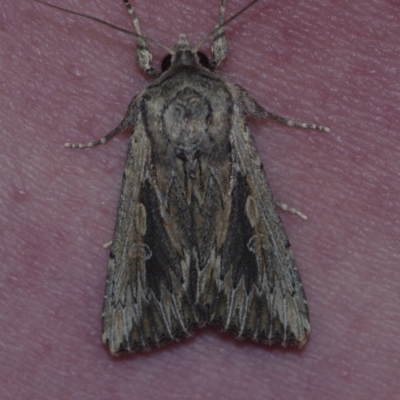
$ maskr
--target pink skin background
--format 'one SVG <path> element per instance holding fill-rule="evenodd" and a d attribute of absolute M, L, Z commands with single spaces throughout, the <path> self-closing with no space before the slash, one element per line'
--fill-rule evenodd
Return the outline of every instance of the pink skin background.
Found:
<path fill-rule="evenodd" d="M 289 128 L 272 121 L 250 122 L 275 197 L 308 214 L 308 222 L 284 212 L 282 218 L 293 247 L 310 306 L 312 330 L 308 343 L 302 350 L 268 346 L 235 339 L 212 328 L 201 329 L 193 338 L 147 353 L 113 359 L 101 342 L 101 316 L 108 252 L 101 245 L 112 238 L 129 133 L 119 135 L 107 145 L 88 150 L 70 150 L 63 147 L 65 141 L 82 142 L 103 136 L 120 122 L 131 98 L 146 87 L 148 79 L 135 64 L 135 38 L 85 19 L 59 12 L 28 0 L 3 0 L 0 8 L 1 162 L 0 219 L 0 399 L 253 399 L 393 399 L 400 393 L 398 332 L 400 327 L 400 176 L 400 3 L 396 1 L 281 0 L 261 1 L 229 26 L 230 53 L 219 71 L 227 80 L 243 85 L 263 107 L 294 119 L 331 126 L 331 134 Z M 220 1 L 133 1 L 144 33 L 172 48 L 180 33 L 188 33 L 190 42 L 197 42 L 214 27 Z M 92 15 L 131 30 L 130 20 L 121 0 L 53 0 L 53 4 Z M 247 1 L 228 1 L 228 17 L 240 9 Z M 157 68 L 165 51 L 151 46 Z M 210 42 L 203 48 L 209 53 Z"/>

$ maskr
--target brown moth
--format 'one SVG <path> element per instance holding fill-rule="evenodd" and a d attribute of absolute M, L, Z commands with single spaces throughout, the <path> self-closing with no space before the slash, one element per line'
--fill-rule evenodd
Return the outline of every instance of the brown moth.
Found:
<path fill-rule="evenodd" d="M 297 211 L 277 203 L 272 194 L 246 120 L 250 118 L 271 118 L 286 125 L 328 131 L 326 127 L 292 121 L 265 110 L 241 87 L 225 80 L 213 72 L 226 57 L 228 49 L 224 26 L 258 0 L 251 3 L 224 24 L 226 0 L 221 0 L 218 27 L 197 46 L 191 46 L 185 35 L 181 35 L 173 50 L 160 45 L 169 52 L 162 65 L 162 71 L 156 71 L 151 64 L 152 56 L 145 42 L 152 41 L 142 35 L 138 21 L 128 0 L 124 0 L 136 31 L 138 66 L 154 78 L 147 87 L 132 100 L 121 124 L 102 139 L 83 144 L 65 144 L 72 148 L 84 148 L 104 144 L 120 131 L 132 130 L 124 174 L 115 231 L 111 247 L 103 310 L 103 340 L 113 355 L 149 349 L 191 335 L 195 328 L 213 324 L 241 339 L 248 338 L 270 344 L 303 346 L 310 331 L 309 315 L 305 296 L 288 238 L 276 209 L 277 205 L 300 215 Z M 212 63 L 198 49 L 210 35 L 214 35 Z"/>

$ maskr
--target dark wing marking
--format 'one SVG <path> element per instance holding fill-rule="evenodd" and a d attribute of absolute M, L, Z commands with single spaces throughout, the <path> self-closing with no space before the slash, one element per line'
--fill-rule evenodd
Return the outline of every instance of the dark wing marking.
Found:
<path fill-rule="evenodd" d="M 169 222 L 168 214 L 161 205 L 158 191 L 151 169 L 151 146 L 142 122 L 138 120 L 130 143 L 118 211 L 117 224 L 114 234 L 108 269 L 103 312 L 103 340 L 113 354 L 128 353 L 137 350 L 147 350 L 187 335 L 199 324 L 188 288 L 189 284 L 189 270 L 190 256 L 177 253 L 186 251 L 183 247 L 171 242 L 176 241 L 176 236 L 167 231 Z"/>
<path fill-rule="evenodd" d="M 234 156 L 232 202 L 226 241 L 220 252 L 220 263 L 217 268 L 219 275 L 219 291 L 218 296 L 211 309 L 211 322 L 219 325 L 222 330 L 231 332 L 237 337 L 264 341 L 270 344 L 277 343 L 295 345 L 301 347 L 305 342 L 310 329 L 308 310 L 305 296 L 289 242 L 276 209 L 275 202 L 254 143 L 241 111 L 236 106 L 231 145 Z"/>

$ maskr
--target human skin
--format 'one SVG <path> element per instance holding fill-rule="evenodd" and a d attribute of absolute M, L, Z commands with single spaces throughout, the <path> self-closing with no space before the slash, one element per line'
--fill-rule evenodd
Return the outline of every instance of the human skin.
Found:
<path fill-rule="evenodd" d="M 54 10 L 28 0 L 2 1 L 0 28 L 1 139 L 0 156 L 2 175 L 0 182 L 0 399 L 205 399 L 362 399 L 393 398 L 400 392 L 397 332 L 400 326 L 399 218 L 400 84 L 400 5 L 395 1 L 261 0 L 227 28 L 231 49 L 219 72 L 229 81 L 241 84 L 266 109 L 299 121 L 330 125 L 330 134 L 289 128 L 272 121 L 249 122 L 276 198 L 301 210 L 310 217 L 307 222 L 287 213 L 281 213 L 295 255 L 310 307 L 312 331 L 307 345 L 301 351 L 236 340 L 209 327 L 198 331 L 194 337 L 144 354 L 113 358 L 101 342 L 101 312 L 108 254 L 102 247 L 112 236 L 129 133 L 119 135 L 107 145 L 87 150 L 70 150 L 61 146 L 65 141 L 82 142 L 103 136 L 119 123 L 132 97 L 145 88 L 148 79 L 135 64 L 134 38 L 98 24 Z M 186 33 L 193 44 L 214 28 L 219 2 L 150 1 L 133 2 L 144 34 L 172 48 L 180 33 Z M 54 4 L 87 13 L 130 30 L 130 20 L 121 1 L 94 0 L 82 2 L 52 0 Z M 227 16 L 239 10 L 246 2 L 237 0 L 228 3 Z M 165 51 L 150 45 L 157 68 Z M 208 52 L 210 42 L 203 47 Z"/>

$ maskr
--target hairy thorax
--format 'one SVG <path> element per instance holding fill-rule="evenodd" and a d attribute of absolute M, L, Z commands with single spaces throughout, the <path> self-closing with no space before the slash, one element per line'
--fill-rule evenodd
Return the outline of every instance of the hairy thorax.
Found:
<path fill-rule="evenodd" d="M 226 161 L 227 149 L 229 145 L 229 133 L 231 129 L 233 104 L 232 96 L 226 83 L 220 78 L 199 66 L 192 66 L 184 65 L 174 69 L 173 74 L 165 74 L 160 78 L 153 81 L 140 100 L 140 108 L 151 142 L 155 162 L 169 169 L 175 169 L 178 162 L 182 162 L 191 177 L 195 176 L 198 161 L 203 159 L 214 164 Z"/>

